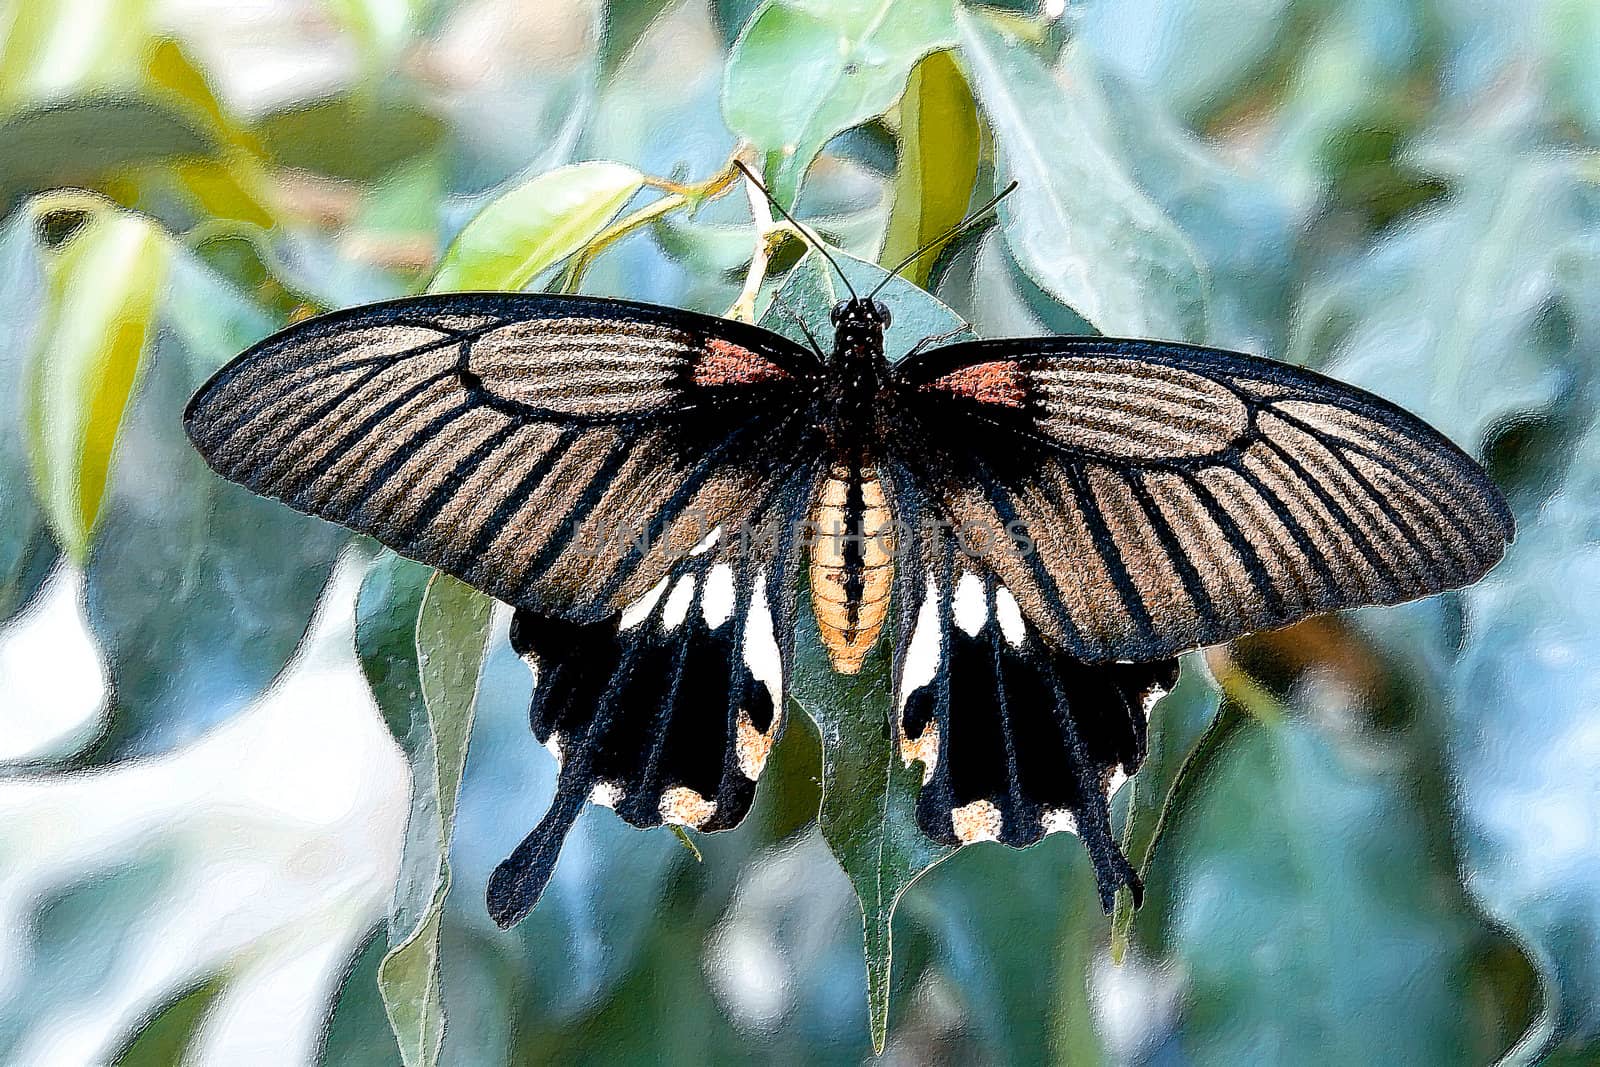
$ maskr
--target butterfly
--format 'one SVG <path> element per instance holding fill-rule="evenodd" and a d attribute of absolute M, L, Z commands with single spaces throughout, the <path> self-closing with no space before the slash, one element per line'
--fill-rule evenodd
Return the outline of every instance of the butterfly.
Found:
<path fill-rule="evenodd" d="M 632 825 L 724 830 L 742 822 L 784 721 L 802 611 L 810 614 L 833 672 L 856 674 L 881 642 L 888 645 L 892 742 L 905 763 L 922 767 L 916 822 L 928 837 L 951 846 L 993 839 L 1020 848 L 1062 829 L 1081 837 L 1107 910 L 1120 886 L 1143 890 L 1111 831 L 1108 796 L 1144 760 L 1149 707 L 1176 682 L 1178 654 L 1330 610 L 1410 600 L 1474 582 L 1499 560 L 1515 529 L 1506 502 L 1476 463 L 1423 421 L 1374 396 L 1315 373 L 1250 355 L 1170 342 L 1073 336 L 932 343 L 891 364 L 884 349 L 892 309 L 853 290 L 832 309 L 832 352 L 741 321 L 618 299 L 514 293 L 427 295 L 338 311 L 294 325 L 242 353 L 197 391 L 184 414 L 190 440 L 214 470 L 254 491 L 355 530 L 513 606 L 510 642 L 535 672 L 531 728 L 561 764 L 549 811 L 489 881 L 487 907 L 502 927 L 526 915 L 547 885 L 565 837 L 586 804 L 607 805 Z"/>

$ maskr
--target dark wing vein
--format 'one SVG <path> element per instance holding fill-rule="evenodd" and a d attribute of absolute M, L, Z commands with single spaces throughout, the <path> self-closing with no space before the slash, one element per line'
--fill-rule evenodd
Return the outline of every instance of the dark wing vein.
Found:
<path fill-rule="evenodd" d="M 815 360 L 788 339 L 745 324 L 628 302 L 518 294 L 461 294 L 418 298 L 352 309 L 300 323 L 252 348 L 215 375 L 191 400 L 184 423 L 199 452 L 224 476 L 311 514 L 341 523 L 519 606 L 584 621 L 612 613 L 666 573 L 674 553 L 618 540 L 609 527 L 642 518 L 682 535 L 682 516 L 693 506 L 712 524 L 741 511 L 773 477 L 794 475 L 793 457 L 806 446 Z M 599 557 L 583 553 L 587 545 L 603 545 Z"/>
<path fill-rule="evenodd" d="M 984 480 L 984 503 L 1000 526 L 1019 516 L 1037 545 L 1041 559 L 991 562 L 1040 631 L 1083 660 L 1156 659 L 1326 610 L 1407 600 L 1470 583 L 1494 566 L 1515 532 L 1508 507 L 1482 470 L 1445 438 L 1409 414 L 1367 393 L 1309 372 L 1241 354 L 1163 343 L 1090 337 L 962 343 L 920 354 L 898 367 L 895 448 L 920 458 L 924 490 L 953 522 L 972 514 L 974 503 L 955 470 Z"/>

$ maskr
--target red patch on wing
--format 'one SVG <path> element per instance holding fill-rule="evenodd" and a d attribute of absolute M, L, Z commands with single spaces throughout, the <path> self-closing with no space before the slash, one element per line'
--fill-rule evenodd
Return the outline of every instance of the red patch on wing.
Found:
<path fill-rule="evenodd" d="M 971 365 L 950 373 L 931 382 L 926 388 L 939 389 L 956 395 L 965 396 L 986 403 L 1020 408 L 1024 406 L 1027 397 L 1026 386 L 1020 370 L 1014 362 L 998 361 Z"/>
<path fill-rule="evenodd" d="M 694 364 L 693 379 L 695 384 L 705 386 L 736 385 L 787 377 L 787 372 L 761 355 L 722 339 L 714 338 L 707 342 L 705 354 Z"/>

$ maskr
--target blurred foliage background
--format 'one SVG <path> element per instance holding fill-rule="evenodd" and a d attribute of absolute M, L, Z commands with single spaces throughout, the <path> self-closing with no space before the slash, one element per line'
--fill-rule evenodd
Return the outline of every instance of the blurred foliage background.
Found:
<path fill-rule="evenodd" d="M 890 993 L 886 1057 L 902 1063 L 1588 1063 L 1600 1056 L 1600 191 L 1600 9 L 1590 0 L 1049 0 L 1045 3 L 640 0 L 12 0 L 0 9 L 0 986 L 0 1061 L 14 1063 L 859 1062 L 869 1058 L 868 963 Z M 862 951 L 862 911 L 817 819 L 823 765 L 818 729 L 794 715 L 746 825 L 684 846 L 596 811 L 579 823 L 544 902 L 512 933 L 495 931 L 481 904 L 487 874 L 537 818 L 553 788 L 554 762 L 527 733 L 528 672 L 507 647 L 503 612 L 338 530 L 221 482 L 187 447 L 178 419 L 189 392 L 246 345 L 304 314 L 432 288 L 559 288 L 754 315 L 779 283 L 821 300 L 799 245 L 726 179 L 736 149 L 829 241 L 864 261 L 890 262 L 1013 176 L 1022 184 L 1000 218 L 911 273 L 982 336 L 1095 330 L 1202 341 L 1313 365 L 1406 405 L 1486 462 L 1518 511 L 1520 535 L 1503 565 L 1475 588 L 1405 607 L 1316 620 L 1195 658 L 1155 715 L 1151 762 L 1117 801 L 1151 890 L 1144 910 L 1105 920 L 1080 846 L 1059 834 L 1020 854 L 992 844 L 960 849 L 905 890 L 888 958 Z M 930 323 L 945 312 L 904 289 Z"/>

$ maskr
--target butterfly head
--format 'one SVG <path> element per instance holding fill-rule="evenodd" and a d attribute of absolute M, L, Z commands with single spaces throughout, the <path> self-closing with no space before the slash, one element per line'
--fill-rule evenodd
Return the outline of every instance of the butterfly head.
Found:
<path fill-rule="evenodd" d="M 889 326 L 891 319 L 891 313 L 885 304 L 875 299 L 867 298 L 853 298 L 840 301 L 833 306 L 830 313 L 832 324 L 839 330 L 847 327 L 883 330 Z"/>
<path fill-rule="evenodd" d="M 891 321 L 890 311 L 883 303 L 874 299 L 853 297 L 835 304 L 830 313 L 835 332 L 836 351 L 845 359 L 855 359 L 881 357 L 884 345 L 884 334 Z"/>

